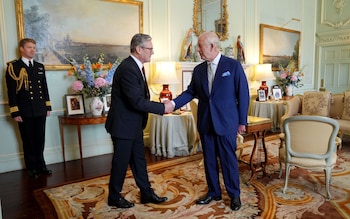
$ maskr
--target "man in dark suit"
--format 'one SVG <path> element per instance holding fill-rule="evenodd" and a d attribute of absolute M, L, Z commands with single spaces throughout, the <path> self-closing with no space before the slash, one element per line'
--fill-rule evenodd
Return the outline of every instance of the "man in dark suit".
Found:
<path fill-rule="evenodd" d="M 146 79 L 144 73 L 143 64 L 150 61 L 151 56 L 154 54 L 153 50 L 152 39 L 149 35 L 143 34 L 135 34 L 131 40 L 130 49 L 131 55 L 120 64 L 117 69 L 113 79 L 110 108 L 105 126 L 108 133 L 110 133 L 114 147 L 114 152 L 109 187 L 108 205 L 120 208 L 129 208 L 135 205 L 123 198 L 120 193 L 122 189 L 127 169 L 129 164 L 137 185 L 140 189 L 141 199 L 141 203 L 160 203 L 166 201 L 168 197 L 158 197 L 151 187 L 148 176 L 144 151 L 143 130 L 146 126 L 148 117 L 148 112 L 159 114 L 170 113 L 173 109 L 173 105 L 169 102 L 161 103 L 150 101 L 150 97 Z"/>
<path fill-rule="evenodd" d="M 36 43 L 34 39 L 24 38 L 19 43 L 19 49 L 22 57 L 19 59 L 8 63 L 6 74 L 6 81 L 11 117 L 18 123 L 20 134 L 22 139 L 25 165 L 29 176 L 33 178 L 37 178 L 41 175 L 51 175 L 52 171 L 47 169 L 44 158 L 45 132 L 46 116 L 50 116 L 51 107 L 45 73 L 44 65 L 33 60 L 36 50 Z"/>
<path fill-rule="evenodd" d="M 235 211 L 239 210 L 241 206 L 240 195 L 240 188 L 238 164 L 237 158 L 235 153 L 236 149 L 236 139 L 237 133 L 241 133 L 245 131 L 245 126 L 247 123 L 247 116 L 250 98 L 247 80 L 241 64 L 235 60 L 227 57 L 220 54 L 220 42 L 218 36 L 213 32 L 205 32 L 200 35 L 198 39 L 198 51 L 205 62 L 198 65 L 194 68 L 191 82 L 187 89 L 178 97 L 174 99 L 175 109 L 179 108 L 195 97 L 199 99 L 198 110 L 198 118 L 197 125 L 200 135 L 203 148 L 204 163 L 208 190 L 207 194 L 195 202 L 198 204 L 207 204 L 214 200 L 221 200 L 222 198 L 219 180 L 219 168 L 217 156 L 219 157 L 225 186 L 228 194 L 231 198 L 230 208 Z"/>

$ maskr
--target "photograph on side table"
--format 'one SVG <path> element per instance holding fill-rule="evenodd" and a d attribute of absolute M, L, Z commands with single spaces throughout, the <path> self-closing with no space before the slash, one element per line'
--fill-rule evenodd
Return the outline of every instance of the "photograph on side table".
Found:
<path fill-rule="evenodd" d="M 258 101 L 266 101 L 267 99 L 265 94 L 265 90 L 257 90 L 258 94 Z"/>
<path fill-rule="evenodd" d="M 282 99 L 281 89 L 279 88 L 273 88 L 272 90 L 273 96 L 275 100 L 279 100 Z"/>
<path fill-rule="evenodd" d="M 111 102 L 111 94 L 108 94 L 103 97 L 104 113 L 107 114 L 109 110 Z"/>
<path fill-rule="evenodd" d="M 84 114 L 85 112 L 84 99 L 82 94 L 67 94 L 65 95 L 66 103 L 67 115 L 73 115 Z"/>

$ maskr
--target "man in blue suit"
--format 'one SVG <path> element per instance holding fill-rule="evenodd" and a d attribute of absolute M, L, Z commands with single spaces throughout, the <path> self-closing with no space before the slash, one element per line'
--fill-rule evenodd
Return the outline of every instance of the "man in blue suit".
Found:
<path fill-rule="evenodd" d="M 237 61 L 220 54 L 220 42 L 218 36 L 213 32 L 205 32 L 200 35 L 198 39 L 198 51 L 201 57 L 205 61 L 194 68 L 191 82 L 187 89 L 180 96 L 173 100 L 176 110 L 194 98 L 198 98 L 199 102 L 198 107 L 198 122 L 197 126 L 199 131 L 203 148 L 204 164 L 208 189 L 207 194 L 196 201 L 197 204 L 208 204 L 213 200 L 217 201 L 222 199 L 221 190 L 219 180 L 219 173 L 218 156 L 220 161 L 224 182 L 227 192 L 231 199 L 230 208 L 235 211 L 239 210 L 241 206 L 240 193 L 240 186 L 238 164 L 237 158 L 235 153 L 236 149 L 236 139 L 237 133 L 243 133 L 247 124 L 247 116 L 250 99 L 247 80 L 241 64 Z"/>

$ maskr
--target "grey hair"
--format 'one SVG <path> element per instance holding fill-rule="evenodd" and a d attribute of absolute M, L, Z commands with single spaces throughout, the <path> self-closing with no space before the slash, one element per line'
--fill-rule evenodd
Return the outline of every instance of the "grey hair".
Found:
<path fill-rule="evenodd" d="M 214 45 L 216 49 L 220 50 L 221 49 L 221 45 L 218 35 L 214 32 L 210 31 L 212 32 L 205 32 L 200 35 L 200 37 L 205 37 L 205 43 L 208 45 L 212 44 Z"/>
<path fill-rule="evenodd" d="M 132 53 L 136 51 L 136 47 L 139 46 L 141 46 L 142 47 L 145 41 L 150 41 L 152 40 L 151 36 L 150 36 L 146 34 L 139 33 L 137 34 L 136 34 L 132 37 L 130 45 L 130 52 Z"/>

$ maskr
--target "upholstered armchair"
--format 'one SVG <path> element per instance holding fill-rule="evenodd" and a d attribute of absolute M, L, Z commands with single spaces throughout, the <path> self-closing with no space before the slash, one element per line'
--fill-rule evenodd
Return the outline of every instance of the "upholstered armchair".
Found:
<path fill-rule="evenodd" d="M 281 132 L 280 137 L 281 141 L 283 141 L 284 135 L 283 124 L 284 120 L 293 116 L 306 115 L 321 116 L 334 118 L 338 120 L 341 129 L 350 129 L 350 121 L 348 120 L 342 119 L 342 115 L 344 106 L 344 94 L 331 95 L 331 92 L 323 91 L 309 91 L 304 93 L 304 95 L 296 95 L 291 99 L 283 103 L 286 105 L 286 111 L 284 115 L 280 119 L 281 123 L 280 125 L 282 133 Z M 336 137 L 336 145 L 340 150 L 342 145 L 342 141 L 341 137 Z"/>
<path fill-rule="evenodd" d="M 280 168 L 280 177 L 282 174 L 282 163 L 285 163 L 285 182 L 283 190 L 284 194 L 287 189 L 291 166 L 295 166 L 311 170 L 324 170 L 325 172 L 326 195 L 328 200 L 331 198 L 329 187 L 332 169 L 336 163 L 337 157 L 335 139 L 339 129 L 339 123 L 333 119 L 321 116 L 296 116 L 288 118 L 284 121 L 283 126 L 285 133 L 285 139 L 279 150 Z"/>

